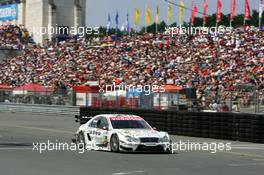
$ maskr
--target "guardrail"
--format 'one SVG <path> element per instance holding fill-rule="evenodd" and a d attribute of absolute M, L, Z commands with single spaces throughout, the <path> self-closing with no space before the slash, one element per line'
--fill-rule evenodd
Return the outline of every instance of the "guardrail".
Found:
<path fill-rule="evenodd" d="M 63 115 L 72 116 L 77 115 L 80 113 L 80 109 L 79 107 L 71 106 L 66 106 L 50 105 L 46 105 L 22 104 L 3 103 L 0 103 L 0 111 L 3 112 L 16 112 L 14 113 L 20 112 L 29 113 L 44 114 Z"/>
<path fill-rule="evenodd" d="M 85 123 L 86 118 L 81 117 L 84 116 L 94 116 L 98 114 L 132 114 L 141 116 L 153 126 L 160 130 L 166 131 L 173 135 L 179 135 L 210 138 L 229 140 L 246 141 L 248 142 L 264 143 L 264 115 L 256 114 L 229 113 L 205 112 L 179 112 L 171 110 L 155 110 L 133 109 L 114 109 L 92 108 L 80 108 L 80 123 Z"/>

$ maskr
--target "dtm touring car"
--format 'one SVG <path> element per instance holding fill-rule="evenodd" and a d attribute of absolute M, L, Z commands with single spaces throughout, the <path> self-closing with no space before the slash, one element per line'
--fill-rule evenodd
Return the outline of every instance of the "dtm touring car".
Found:
<path fill-rule="evenodd" d="M 150 126 L 144 119 L 140 117 L 135 115 L 113 114 L 103 114 L 92 117 L 87 123 L 80 126 L 75 134 L 75 140 L 76 144 L 84 145 L 86 149 L 93 150 L 100 150 L 116 152 L 153 151 L 164 152 L 171 153 L 171 143 L 170 138 L 167 132 L 160 132 Z"/>

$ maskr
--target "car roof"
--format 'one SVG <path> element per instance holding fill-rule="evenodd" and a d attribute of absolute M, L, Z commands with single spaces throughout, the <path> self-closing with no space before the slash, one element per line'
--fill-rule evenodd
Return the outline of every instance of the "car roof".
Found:
<path fill-rule="evenodd" d="M 137 115 L 127 114 L 100 114 L 95 116 L 103 116 L 107 118 L 120 116 L 125 117 L 133 117 L 131 116 L 136 117 L 141 117 Z"/>

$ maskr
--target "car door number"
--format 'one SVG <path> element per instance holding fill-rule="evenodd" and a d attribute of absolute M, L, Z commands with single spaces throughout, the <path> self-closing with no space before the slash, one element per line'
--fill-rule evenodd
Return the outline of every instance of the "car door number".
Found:
<path fill-rule="evenodd" d="M 95 130 L 93 130 L 89 132 L 89 134 L 97 136 L 100 136 L 101 134 L 102 133 Z"/>

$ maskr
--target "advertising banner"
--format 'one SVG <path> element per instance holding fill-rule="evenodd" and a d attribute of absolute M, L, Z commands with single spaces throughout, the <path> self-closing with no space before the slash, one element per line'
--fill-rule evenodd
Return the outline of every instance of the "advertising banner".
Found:
<path fill-rule="evenodd" d="M 13 4 L 11 5 L 4 5 L 0 6 L 0 21 L 13 20 L 17 20 L 18 14 L 18 9 L 17 4 Z"/>

